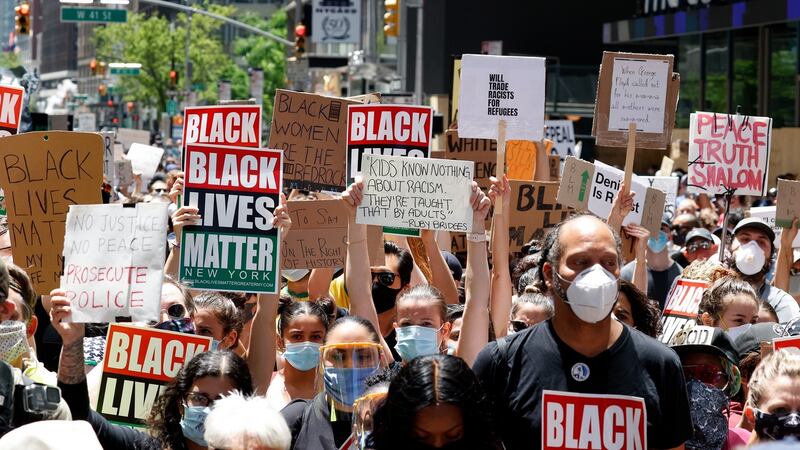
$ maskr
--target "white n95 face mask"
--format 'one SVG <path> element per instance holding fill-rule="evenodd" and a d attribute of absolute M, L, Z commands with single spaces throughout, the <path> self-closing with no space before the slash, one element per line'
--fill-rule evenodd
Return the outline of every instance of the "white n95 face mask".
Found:
<path fill-rule="evenodd" d="M 762 270 L 766 261 L 766 258 L 763 251 L 755 241 L 750 241 L 745 244 L 740 246 L 735 253 L 735 263 L 737 268 L 745 275 L 753 275 Z"/>
<path fill-rule="evenodd" d="M 566 292 L 567 299 L 565 301 L 580 320 L 589 323 L 597 323 L 609 316 L 618 297 L 618 279 L 599 264 L 595 265 L 579 273 L 571 283 Z"/>

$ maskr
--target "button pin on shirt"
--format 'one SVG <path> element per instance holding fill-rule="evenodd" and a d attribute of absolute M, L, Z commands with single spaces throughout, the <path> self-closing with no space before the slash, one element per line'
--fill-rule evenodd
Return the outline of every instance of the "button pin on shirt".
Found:
<path fill-rule="evenodd" d="M 590 374 L 590 369 L 585 363 L 579 362 L 572 366 L 571 371 L 571 375 L 573 379 L 579 382 L 582 382 L 588 379 Z"/>

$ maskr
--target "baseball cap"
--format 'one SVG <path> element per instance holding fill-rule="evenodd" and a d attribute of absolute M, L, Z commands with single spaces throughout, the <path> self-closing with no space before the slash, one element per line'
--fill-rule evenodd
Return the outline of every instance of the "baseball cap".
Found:
<path fill-rule="evenodd" d="M 771 243 L 775 240 L 775 234 L 771 227 L 766 224 L 758 218 L 752 217 L 746 218 L 738 222 L 733 231 L 734 235 L 740 230 L 746 228 L 754 228 L 764 232 L 768 237 Z"/>
<path fill-rule="evenodd" d="M 662 216 L 661 226 L 671 227 L 672 223 L 672 214 L 670 213 L 664 213 Z"/>
<path fill-rule="evenodd" d="M 441 251 L 442 254 L 450 270 L 453 277 L 457 282 L 461 280 L 463 269 L 458 259 L 451 253 L 447 251 Z"/>
<path fill-rule="evenodd" d="M 759 352 L 761 342 L 771 342 L 776 338 L 781 337 L 782 325 L 775 323 L 758 323 L 753 325 L 739 335 L 736 339 L 734 344 L 738 353 L 741 355 L 751 352 Z"/>
<path fill-rule="evenodd" d="M 714 241 L 711 233 L 707 229 L 703 228 L 693 228 L 686 236 L 685 240 L 686 244 L 695 238 L 701 238 L 710 242 Z"/>
<path fill-rule="evenodd" d="M 692 353 L 703 353 L 712 354 L 724 358 L 734 365 L 738 365 L 739 361 L 739 355 L 733 342 L 726 332 L 719 328 L 713 327 L 695 325 L 691 322 L 689 322 L 670 339 L 669 345 L 680 357 Z"/>

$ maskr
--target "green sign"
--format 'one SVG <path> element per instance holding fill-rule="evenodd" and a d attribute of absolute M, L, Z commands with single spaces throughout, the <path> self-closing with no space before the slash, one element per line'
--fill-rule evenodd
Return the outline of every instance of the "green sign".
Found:
<path fill-rule="evenodd" d="M 176 114 L 177 113 L 178 103 L 176 100 L 167 100 L 166 107 L 166 113 L 171 116 Z"/>
<path fill-rule="evenodd" d="M 78 22 L 111 23 L 122 23 L 127 22 L 127 9 L 90 8 L 70 7 L 61 7 L 61 22 Z"/>
<path fill-rule="evenodd" d="M 115 75 L 140 75 L 140 68 L 122 67 L 110 67 L 110 74 Z"/>

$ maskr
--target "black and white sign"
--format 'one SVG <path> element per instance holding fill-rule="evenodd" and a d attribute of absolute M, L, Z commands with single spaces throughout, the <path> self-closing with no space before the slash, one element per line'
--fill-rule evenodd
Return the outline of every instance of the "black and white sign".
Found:
<path fill-rule="evenodd" d="M 361 7 L 361 1 L 349 0 L 314 0 L 313 5 L 311 38 L 313 43 L 360 43 Z"/>

